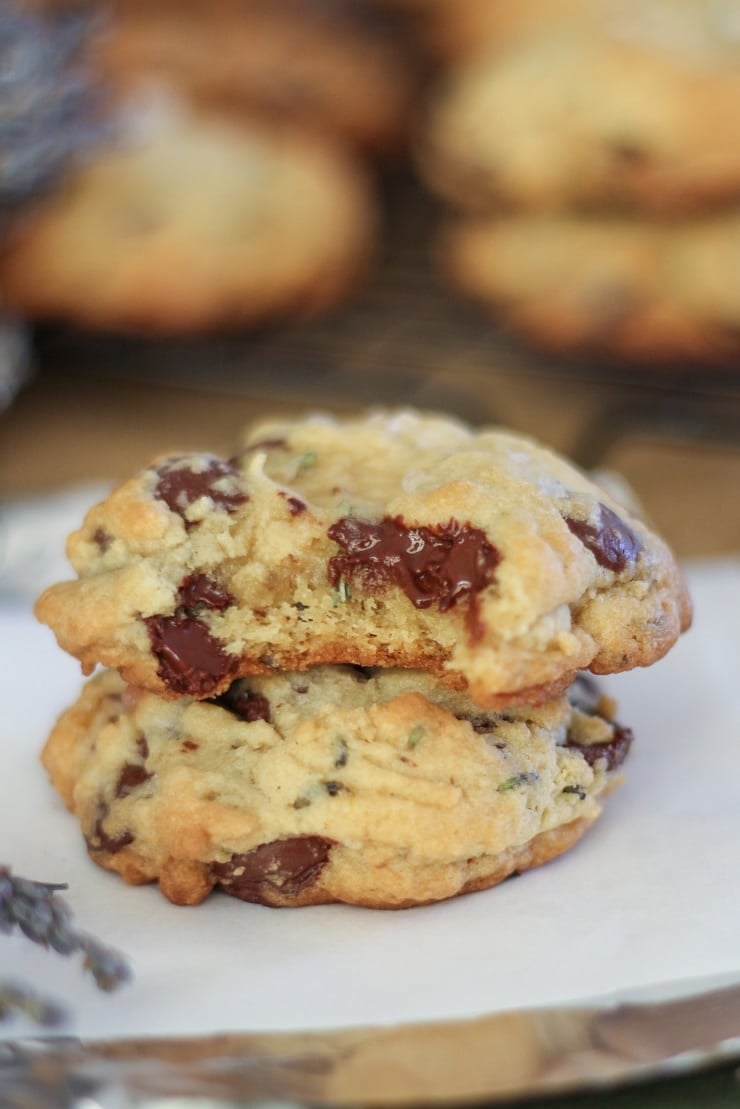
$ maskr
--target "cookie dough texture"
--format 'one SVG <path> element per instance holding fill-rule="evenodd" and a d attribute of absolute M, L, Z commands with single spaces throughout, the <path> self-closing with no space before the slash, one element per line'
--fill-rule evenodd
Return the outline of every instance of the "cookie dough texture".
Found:
<path fill-rule="evenodd" d="M 706 217 L 672 222 L 604 216 L 528 216 L 470 220 L 447 231 L 439 256 L 455 285 L 493 311 L 503 325 L 538 344 L 560 353 L 596 353 L 637 360 L 737 365 L 740 354 L 740 304 L 736 292 L 740 278 L 740 211 L 736 208 Z"/>
<path fill-rule="evenodd" d="M 395 908 L 434 901 L 496 884 L 512 873 L 542 863 L 566 850 L 594 821 L 632 737 L 604 716 L 610 705 L 592 703 L 579 710 L 564 695 L 540 707 L 484 715 L 467 699 L 420 673 L 360 670 L 341 666 L 239 681 L 219 703 L 164 699 L 128 687 L 117 674 L 102 671 L 86 685 L 78 702 L 60 718 L 44 751 L 43 762 L 67 806 L 76 814 L 93 860 L 134 884 L 158 880 L 162 893 L 177 904 L 197 904 L 216 886 L 244 900 L 280 906 L 342 901 L 370 907 Z"/>
<path fill-rule="evenodd" d="M 663 655 L 690 621 L 690 606 L 679 570 L 664 542 L 571 464 L 525 438 L 497 429 L 474 430 L 446 418 L 402 410 L 339 421 L 328 416 L 253 427 L 234 459 L 197 454 L 158 460 L 90 511 L 81 529 L 69 538 L 68 553 L 78 579 L 53 586 L 38 600 L 37 613 L 88 672 L 98 663 L 120 671 L 129 682 L 167 697 L 210 698 L 240 676 L 338 663 L 423 669 L 463 689 L 482 707 L 541 701 L 567 686 L 578 669 L 611 672 L 649 664 Z"/>
<path fill-rule="evenodd" d="M 284 315 L 309 315 L 334 303 L 354 287 L 366 267 L 375 235 L 375 203 L 364 175 L 353 163 L 315 136 L 301 136 L 279 129 L 206 117 L 169 98 L 149 94 L 121 109 L 121 126 L 115 144 L 78 169 L 61 187 L 39 203 L 0 252 L 0 293 L 6 306 L 26 317 L 65 320 L 91 328 L 157 333 L 186 333 L 241 326 Z"/>
<path fill-rule="evenodd" d="M 562 26 L 549 19 L 550 31 L 477 54 L 454 70 L 433 99 L 426 127 L 418 145 L 419 162 L 428 184 L 462 210 L 479 212 L 507 208 L 542 211 L 576 207 L 613 206 L 657 212 L 697 210 L 705 205 L 737 197 L 740 184 L 740 38 L 737 34 L 738 4 L 679 3 L 629 5 L 620 12 L 597 3 L 592 10 L 604 12 L 603 20 L 564 14 Z M 519 6 L 508 5 L 515 25 Z"/>

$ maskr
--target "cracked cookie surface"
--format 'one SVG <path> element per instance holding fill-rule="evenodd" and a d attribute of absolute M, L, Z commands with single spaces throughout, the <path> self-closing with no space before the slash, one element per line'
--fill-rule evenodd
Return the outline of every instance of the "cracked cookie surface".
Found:
<path fill-rule="evenodd" d="M 571 846 L 600 814 L 602 796 L 613 786 L 632 739 L 631 733 L 613 722 L 614 706 L 586 683 L 540 706 L 484 714 L 465 696 L 418 672 L 324 666 L 311 671 L 239 680 L 216 701 L 168 700 L 130 687 L 114 672 L 101 672 L 87 683 L 78 701 L 60 718 L 44 750 L 43 762 L 65 803 L 78 818 L 92 859 L 134 884 L 158 881 L 163 894 L 177 904 L 197 904 L 216 886 L 243 900 L 285 907 L 339 901 L 371 907 L 396 908 L 436 901 L 496 884 L 510 874 L 546 862 Z"/>
<path fill-rule="evenodd" d="M 424 669 L 469 692 L 481 707 L 540 701 L 568 685 L 579 668 L 604 673 L 652 663 L 666 652 L 690 620 L 690 605 L 679 570 L 668 548 L 649 528 L 568 462 L 521 436 L 494 429 L 473 430 L 450 419 L 411 412 L 373 414 L 345 422 L 326 417 L 258 425 L 231 460 L 201 453 L 158 460 L 91 510 L 67 547 L 79 580 L 53 585 L 38 601 L 36 612 L 88 671 L 99 663 L 120 671 L 131 683 L 168 696 L 212 697 L 240 676 L 335 663 Z"/>

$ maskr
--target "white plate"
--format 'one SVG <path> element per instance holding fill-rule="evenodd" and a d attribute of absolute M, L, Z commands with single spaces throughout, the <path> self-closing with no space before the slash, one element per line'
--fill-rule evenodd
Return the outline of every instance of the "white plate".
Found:
<path fill-rule="evenodd" d="M 75 961 L 40 951 L 21 936 L 0 937 L 0 977 L 17 976 L 73 1001 L 77 1022 L 67 1031 L 91 1039 L 151 1035 L 200 1035 L 220 1030 L 292 1030 L 448 1019 L 615 995 L 638 996 L 658 982 L 663 994 L 683 992 L 685 980 L 740 977 L 737 942 L 740 901 L 740 714 L 736 689 L 740 672 L 740 561 L 729 560 L 693 566 L 690 580 L 697 611 L 696 626 L 663 662 L 647 671 L 613 677 L 606 686 L 619 699 L 621 721 L 633 727 L 638 741 L 626 765 L 626 784 L 608 800 L 604 816 L 576 848 L 563 858 L 494 889 L 435 906 L 393 913 L 334 906 L 278 911 L 215 895 L 197 908 L 173 908 L 152 887 L 128 887 L 87 860 L 78 827 L 48 785 L 37 757 L 55 715 L 77 696 L 80 671 L 24 609 L 0 608 L 0 860 L 27 877 L 69 883 L 67 898 L 80 925 L 128 954 L 135 972 L 134 984 L 111 996 L 98 993 Z"/>

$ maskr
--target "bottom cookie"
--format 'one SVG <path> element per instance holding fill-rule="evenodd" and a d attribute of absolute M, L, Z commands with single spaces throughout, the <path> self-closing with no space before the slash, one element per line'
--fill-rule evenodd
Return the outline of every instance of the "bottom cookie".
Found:
<path fill-rule="evenodd" d="M 104 671 L 88 682 L 78 700 L 58 721 L 43 752 L 43 762 L 68 808 L 78 816 L 91 858 L 133 884 L 158 881 L 162 893 L 175 904 L 198 904 L 216 887 L 244 900 L 274 906 L 300 906 L 338 901 L 375 908 L 400 908 L 437 901 L 494 885 L 510 875 L 547 862 L 573 845 L 600 814 L 601 799 L 614 783 L 633 736 L 613 721 L 613 705 L 581 679 L 566 694 L 543 705 L 484 714 L 467 698 L 420 672 L 325 666 L 311 671 L 240 680 L 214 702 L 168 701 L 126 685 L 117 674 Z"/>

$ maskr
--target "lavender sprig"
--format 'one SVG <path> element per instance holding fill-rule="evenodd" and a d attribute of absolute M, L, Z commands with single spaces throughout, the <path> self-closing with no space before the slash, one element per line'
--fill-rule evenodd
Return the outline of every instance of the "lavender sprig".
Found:
<path fill-rule="evenodd" d="M 86 154 L 104 135 L 105 127 L 98 112 L 101 96 L 91 72 L 88 49 L 99 22 L 92 10 L 63 10 L 45 15 L 32 11 L 20 0 L 0 0 L 0 206 L 15 204 L 53 183 L 74 159 Z"/>
<path fill-rule="evenodd" d="M 63 1023 L 66 1017 L 66 1013 L 63 1007 L 48 999 L 37 994 L 24 986 L 8 982 L 1 982 L 0 987 L 0 1022 L 17 1014 L 24 1015 L 37 1024 L 48 1027 L 52 1027 Z"/>
<path fill-rule="evenodd" d="M 131 979 L 130 968 L 124 957 L 88 934 L 78 931 L 74 924 L 70 909 L 58 895 L 58 891 L 68 888 L 65 884 L 41 883 L 12 875 L 9 867 L 0 865 L 0 933 L 9 934 L 16 927 L 33 942 L 67 956 L 80 951 L 83 955 L 83 967 L 91 973 L 98 988 L 108 993 Z"/>

